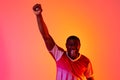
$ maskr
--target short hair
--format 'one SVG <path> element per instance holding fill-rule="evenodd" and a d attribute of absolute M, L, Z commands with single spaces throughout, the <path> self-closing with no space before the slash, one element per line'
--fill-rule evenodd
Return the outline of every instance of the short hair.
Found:
<path fill-rule="evenodd" d="M 70 36 L 69 36 L 66 41 L 67 44 L 68 40 L 76 40 L 80 43 L 78 44 L 81 44 L 80 41 L 80 40 L 77 36 L 74 35 Z"/>

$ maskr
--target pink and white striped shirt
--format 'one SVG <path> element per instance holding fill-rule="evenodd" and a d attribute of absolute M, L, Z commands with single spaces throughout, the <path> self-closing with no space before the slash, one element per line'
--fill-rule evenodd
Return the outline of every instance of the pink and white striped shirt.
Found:
<path fill-rule="evenodd" d="M 56 45 L 54 47 L 50 52 L 54 58 L 56 62 L 57 66 L 56 64 L 57 68 L 57 73 L 56 80 L 86 80 L 86 78 L 92 77 L 93 73 L 92 66 L 88 58 L 83 55 L 80 55 L 77 59 L 73 60 L 71 59 L 65 51 Z"/>

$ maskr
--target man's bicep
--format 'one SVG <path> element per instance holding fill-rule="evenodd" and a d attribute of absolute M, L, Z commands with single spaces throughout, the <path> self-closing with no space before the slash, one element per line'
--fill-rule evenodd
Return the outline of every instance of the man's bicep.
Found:
<path fill-rule="evenodd" d="M 46 46 L 48 50 L 48 51 L 52 50 L 55 45 L 55 43 L 52 37 L 50 35 L 49 37 L 45 38 L 44 39 Z"/>

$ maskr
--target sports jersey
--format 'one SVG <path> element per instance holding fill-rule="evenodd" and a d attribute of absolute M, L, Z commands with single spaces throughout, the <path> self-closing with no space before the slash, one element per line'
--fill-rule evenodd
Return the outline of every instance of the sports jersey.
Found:
<path fill-rule="evenodd" d="M 74 59 L 74 60 L 69 57 L 67 52 L 61 48 L 56 45 L 55 45 L 51 51 L 50 52 L 54 58 L 56 62 L 57 70 L 56 80 L 86 80 L 86 78 L 92 77 L 93 73 L 92 66 L 88 58 L 83 55 L 80 54 L 78 58 Z"/>

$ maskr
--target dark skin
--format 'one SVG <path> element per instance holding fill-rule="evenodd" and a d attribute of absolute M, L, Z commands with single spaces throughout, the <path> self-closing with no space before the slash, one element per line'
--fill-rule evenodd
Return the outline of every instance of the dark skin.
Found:
<path fill-rule="evenodd" d="M 77 59 L 75 58 L 79 57 L 79 53 L 80 45 L 78 41 L 78 40 L 71 39 L 67 41 L 69 42 L 66 43 L 67 53 L 68 51 L 68 56 L 73 59 Z"/>
<path fill-rule="evenodd" d="M 46 25 L 44 21 L 41 12 L 42 14 L 42 9 L 40 4 L 36 4 L 33 6 L 33 10 L 36 16 L 39 29 L 40 32 L 45 42 L 47 49 L 50 51 L 55 45 L 56 44 L 52 37 L 51 37 L 49 33 Z M 74 40 L 70 40 L 66 43 L 67 53 L 68 51 L 68 56 L 72 59 L 76 59 L 79 55 L 80 43 L 79 45 L 78 41 Z M 91 78 L 87 78 L 87 80 L 94 80 L 93 77 L 89 77 Z"/>
<path fill-rule="evenodd" d="M 48 31 L 47 27 L 44 21 L 41 13 L 42 13 L 42 9 L 40 4 L 35 4 L 33 7 L 34 12 L 35 11 L 36 18 L 37 16 L 37 21 L 40 33 L 41 33 L 46 45 L 47 49 L 50 50 L 54 47 L 55 43 L 53 39 L 50 35 Z"/>

